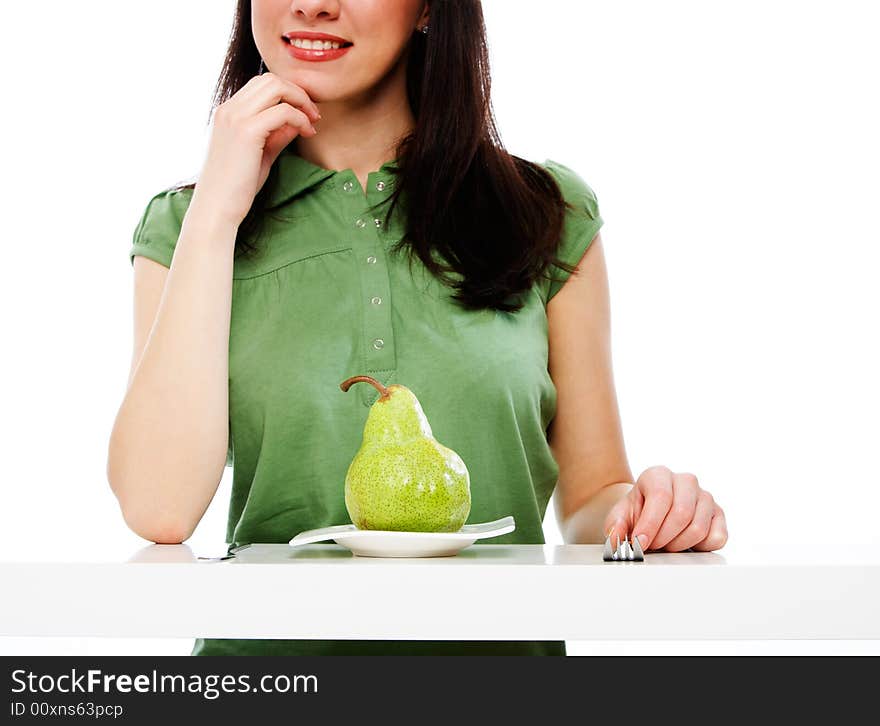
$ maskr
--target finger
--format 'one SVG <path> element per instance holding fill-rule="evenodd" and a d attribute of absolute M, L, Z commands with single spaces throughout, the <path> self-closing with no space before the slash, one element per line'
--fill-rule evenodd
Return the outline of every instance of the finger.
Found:
<path fill-rule="evenodd" d="M 694 517 L 700 487 L 696 476 L 690 473 L 673 473 L 673 502 L 664 520 L 651 545 L 655 549 L 661 549 L 688 526 Z"/>
<path fill-rule="evenodd" d="M 628 531 L 629 510 L 631 506 L 629 494 L 616 503 L 609 511 L 604 521 L 603 530 L 603 538 L 610 538 L 613 547 L 615 548 L 618 536 L 622 542 Z"/>
<path fill-rule="evenodd" d="M 265 79 L 264 83 L 257 86 L 255 92 L 249 97 L 242 99 L 244 112 L 254 115 L 281 102 L 285 102 L 300 109 L 309 116 L 311 120 L 317 120 L 320 114 L 317 106 L 303 88 L 272 73 L 264 73 L 259 78 Z"/>
<path fill-rule="evenodd" d="M 672 504 L 673 499 L 672 480 L 672 472 L 665 466 L 656 466 L 646 470 L 641 474 L 636 483 L 636 487 L 641 491 L 644 498 L 644 504 L 634 526 L 633 531 L 634 536 L 639 537 L 643 551 L 647 551 L 650 547 Z"/>
<path fill-rule="evenodd" d="M 293 107 L 285 102 L 259 113 L 254 122 L 267 140 L 272 132 L 286 124 L 296 128 L 298 132 L 310 137 L 317 133 L 307 116 L 299 109 Z"/>
<path fill-rule="evenodd" d="M 246 98 L 254 94 L 267 82 L 268 78 L 266 78 L 272 74 L 266 73 L 252 76 L 248 81 L 246 81 L 240 89 L 222 105 L 228 105 L 231 101 L 235 106 L 236 102 L 232 99 L 236 99 L 239 104 Z"/>
<path fill-rule="evenodd" d="M 627 532 L 626 521 L 622 518 L 618 518 L 609 525 L 605 527 L 604 534 L 605 539 L 609 539 L 611 544 L 612 549 L 617 547 L 618 542 L 623 542 Z"/>
<path fill-rule="evenodd" d="M 264 145 L 264 153 L 270 164 L 273 163 L 282 150 L 289 145 L 292 140 L 299 134 L 300 128 L 285 123 L 270 133 Z"/>
<path fill-rule="evenodd" d="M 715 505 L 715 512 L 710 527 L 708 535 L 701 541 L 692 546 L 694 550 L 701 551 L 710 551 L 719 549 L 724 546 L 728 538 L 726 518 L 721 508 Z"/>
<path fill-rule="evenodd" d="M 693 518 L 689 525 L 677 536 L 665 545 L 665 550 L 671 552 L 681 551 L 692 547 L 706 538 L 709 533 L 711 524 L 715 511 L 715 504 L 711 494 L 703 490 L 699 494 Z"/>
<path fill-rule="evenodd" d="M 633 526 L 638 520 L 644 507 L 645 498 L 639 488 L 634 486 L 629 493 L 630 503 L 630 517 L 627 523 L 630 533 L 634 532 Z"/>

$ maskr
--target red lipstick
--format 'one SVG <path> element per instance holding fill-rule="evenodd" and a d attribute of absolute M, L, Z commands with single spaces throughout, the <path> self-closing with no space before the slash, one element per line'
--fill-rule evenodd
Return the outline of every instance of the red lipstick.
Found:
<path fill-rule="evenodd" d="M 309 61 L 325 61 L 337 59 L 347 53 L 352 43 L 341 37 L 324 33 L 305 31 L 292 31 L 282 36 L 288 51 L 294 58 Z M 299 48 L 293 45 L 293 38 L 336 42 L 340 44 L 340 48 Z"/>

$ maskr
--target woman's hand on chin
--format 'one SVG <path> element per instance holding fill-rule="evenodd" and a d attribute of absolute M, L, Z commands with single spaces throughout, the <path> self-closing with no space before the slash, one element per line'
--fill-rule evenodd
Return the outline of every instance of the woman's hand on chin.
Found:
<path fill-rule="evenodd" d="M 700 487 L 696 476 L 691 473 L 676 473 L 664 466 L 654 466 L 645 470 L 638 478 L 631 490 L 610 509 L 604 524 L 604 533 L 610 533 L 612 544 L 619 535 L 621 542 L 627 534 L 640 538 L 643 551 L 656 550 L 675 552 L 691 549 L 698 551 L 720 550 L 728 539 L 725 515 L 710 493 Z"/>

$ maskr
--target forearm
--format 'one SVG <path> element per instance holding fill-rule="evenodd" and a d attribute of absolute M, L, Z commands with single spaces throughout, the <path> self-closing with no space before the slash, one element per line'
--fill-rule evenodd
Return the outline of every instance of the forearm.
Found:
<path fill-rule="evenodd" d="M 198 206 L 194 196 L 185 217 L 151 332 L 114 422 L 110 440 L 107 475 L 128 524 L 140 535 L 152 540 L 173 541 L 187 538 L 203 515 L 222 477 L 228 442 L 228 358 L 234 240 L 238 227 L 217 220 L 209 211 Z"/>
<path fill-rule="evenodd" d="M 602 488 L 579 508 L 569 515 L 560 525 L 561 533 L 566 544 L 603 544 L 607 533 L 603 531 L 604 521 L 613 505 L 632 490 L 633 484 L 624 482 L 610 484 Z"/>

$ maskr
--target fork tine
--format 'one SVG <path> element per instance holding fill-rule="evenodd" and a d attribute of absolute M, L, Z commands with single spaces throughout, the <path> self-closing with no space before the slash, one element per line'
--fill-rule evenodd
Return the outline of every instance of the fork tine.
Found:
<path fill-rule="evenodd" d="M 644 560 L 644 554 L 638 537 L 634 536 L 633 542 L 635 559 L 640 560 Z"/>
<path fill-rule="evenodd" d="M 611 538 L 613 530 L 606 535 L 603 550 L 603 561 L 644 561 L 644 554 L 642 548 L 638 539 L 634 536 L 631 544 L 628 538 L 628 533 L 625 533 L 623 542 L 620 541 L 619 534 L 615 536 L 616 542 L 616 548 L 612 547 Z"/>

